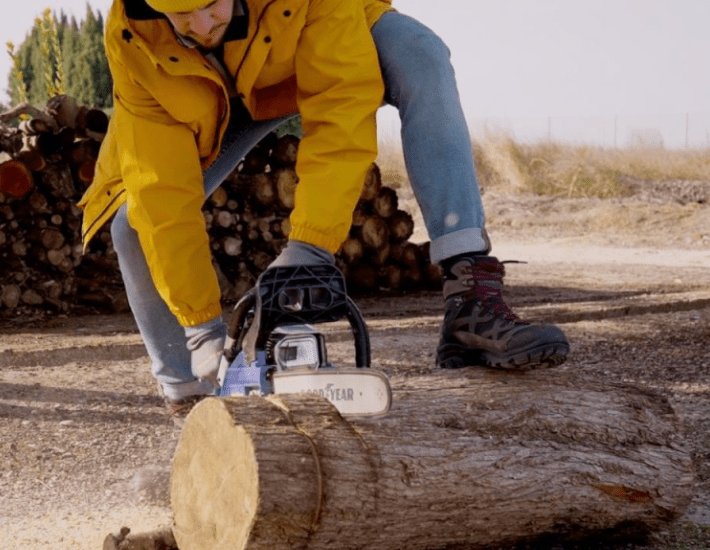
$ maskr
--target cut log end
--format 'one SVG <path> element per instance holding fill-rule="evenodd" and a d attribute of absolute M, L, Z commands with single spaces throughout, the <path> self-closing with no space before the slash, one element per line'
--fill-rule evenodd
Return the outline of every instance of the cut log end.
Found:
<path fill-rule="evenodd" d="M 215 399 L 205 399 L 190 414 L 195 418 L 186 425 L 173 461 L 173 475 L 171 481 L 171 499 L 175 525 L 173 531 L 179 548 L 187 550 L 201 548 L 245 548 L 256 516 L 259 504 L 258 480 L 259 476 L 255 450 L 250 436 L 242 426 L 235 425 L 231 413 L 229 400 Z M 211 452 L 218 448 L 220 452 Z"/>
<path fill-rule="evenodd" d="M 25 196 L 34 185 L 33 177 L 31 172 L 25 164 L 17 160 L 10 160 L 0 164 L 0 192 L 18 198 Z"/>

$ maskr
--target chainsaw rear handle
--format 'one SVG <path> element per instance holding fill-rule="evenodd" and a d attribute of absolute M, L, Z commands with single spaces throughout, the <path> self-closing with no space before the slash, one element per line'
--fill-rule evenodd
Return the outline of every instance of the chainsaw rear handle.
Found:
<path fill-rule="evenodd" d="M 224 353 L 230 364 L 243 348 L 243 341 L 254 320 L 258 322 L 255 351 L 264 349 L 271 333 L 279 326 L 303 324 L 313 324 L 336 321 L 347 317 L 354 337 L 356 368 L 370 367 L 371 351 L 368 331 L 360 310 L 352 299 L 346 294 L 344 277 L 338 268 L 328 263 L 310 266 L 294 266 L 270 268 L 261 275 L 256 286 L 247 292 L 236 304 L 230 321 L 228 334 L 231 341 Z"/>
<path fill-rule="evenodd" d="M 253 321 L 254 309 L 256 305 L 257 287 L 254 287 L 246 293 L 240 299 L 235 306 L 229 322 L 228 329 L 228 346 L 225 350 L 224 354 L 230 365 L 243 348 L 243 341 Z"/>
<path fill-rule="evenodd" d="M 353 334 L 355 349 L 355 354 L 356 367 L 361 368 L 369 368 L 371 365 L 371 351 L 368 331 L 360 310 L 352 299 L 348 296 L 346 296 L 347 311 L 346 316 L 349 322 Z"/>

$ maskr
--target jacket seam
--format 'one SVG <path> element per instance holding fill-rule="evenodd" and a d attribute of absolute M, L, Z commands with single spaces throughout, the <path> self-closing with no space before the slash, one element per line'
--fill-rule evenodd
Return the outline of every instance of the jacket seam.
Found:
<path fill-rule="evenodd" d="M 96 215 L 91 223 L 82 234 L 82 240 L 84 240 L 88 234 L 92 231 L 94 227 L 112 207 L 117 200 L 126 192 L 125 188 L 120 190 L 108 204 Z"/>

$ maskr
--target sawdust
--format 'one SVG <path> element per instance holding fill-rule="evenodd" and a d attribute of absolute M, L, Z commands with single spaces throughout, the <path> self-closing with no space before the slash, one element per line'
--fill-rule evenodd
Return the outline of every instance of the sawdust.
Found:
<path fill-rule="evenodd" d="M 561 323 L 573 346 L 569 359 L 560 369 L 569 373 L 583 368 L 586 374 L 645 385 L 665 392 L 682 420 L 697 472 L 696 498 L 677 529 L 656 538 L 649 547 L 655 550 L 671 549 L 682 533 L 693 531 L 693 542 L 707 535 L 702 526 L 710 525 L 710 315 L 707 298 L 710 281 L 710 207 L 705 204 L 652 203 L 631 199 L 606 200 L 553 198 L 488 192 L 484 195 L 495 254 L 502 259 L 528 262 L 507 264 L 507 297 L 520 315 L 555 322 L 555 315 L 578 311 L 574 321 Z M 0 333 L 0 543 L 6 549 L 78 550 L 99 548 L 105 536 L 125 525 L 135 532 L 154 529 L 171 521 L 164 478 L 176 443 L 174 429 L 149 372 L 149 361 L 130 315 L 46 319 L 16 324 Z M 424 292 L 413 295 L 367 297 L 358 301 L 371 330 L 373 364 L 391 376 L 396 395 L 397 380 L 432 372 L 442 305 L 438 292 Z M 326 330 L 332 362 L 346 365 L 352 359 L 352 345 L 344 324 Z M 619 316 L 624 300 L 643 300 L 660 300 L 666 306 Z"/>

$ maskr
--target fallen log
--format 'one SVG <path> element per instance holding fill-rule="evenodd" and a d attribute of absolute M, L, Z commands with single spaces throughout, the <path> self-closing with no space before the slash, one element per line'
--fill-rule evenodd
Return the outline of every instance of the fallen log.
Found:
<path fill-rule="evenodd" d="M 364 549 L 489 548 L 542 540 L 579 540 L 594 536 L 640 536 L 662 528 L 682 514 L 691 500 L 693 476 L 689 451 L 685 449 L 673 411 L 664 396 L 631 386 L 545 372 L 523 374 L 469 369 L 394 382 L 394 403 L 389 415 L 379 419 L 345 421 L 329 402 L 311 395 L 211 398 L 198 404 L 188 417 L 173 459 L 171 494 L 175 537 L 180 550 L 228 549 Z"/>

